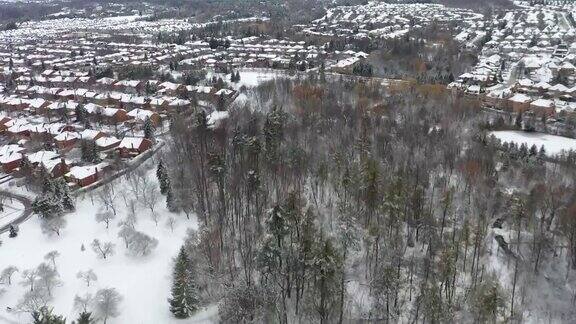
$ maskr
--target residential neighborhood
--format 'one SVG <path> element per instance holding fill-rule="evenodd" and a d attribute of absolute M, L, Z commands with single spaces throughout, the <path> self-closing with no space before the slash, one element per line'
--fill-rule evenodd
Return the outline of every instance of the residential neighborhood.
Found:
<path fill-rule="evenodd" d="M 547 119 L 550 123 L 573 121 L 576 104 L 576 46 L 573 42 L 576 38 L 576 30 L 572 14 L 576 9 L 571 2 L 559 2 L 555 5 L 545 5 L 527 6 L 523 3 L 517 9 L 502 13 L 490 20 L 477 23 L 465 28 L 455 37 L 463 44 L 481 51 L 478 62 L 471 70 L 457 77 L 449 87 L 479 97 L 486 107 L 513 112 L 528 112 Z"/>

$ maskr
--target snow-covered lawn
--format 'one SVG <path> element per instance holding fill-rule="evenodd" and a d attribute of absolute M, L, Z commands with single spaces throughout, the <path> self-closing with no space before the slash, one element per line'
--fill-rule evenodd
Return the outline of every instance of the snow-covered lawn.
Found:
<path fill-rule="evenodd" d="M 230 81 L 230 74 L 216 73 L 211 72 L 207 73 L 206 78 L 207 80 L 211 80 L 213 76 L 220 77 L 229 84 L 228 85 L 237 90 L 243 86 L 250 88 L 256 87 L 261 84 L 265 82 L 273 80 L 277 78 L 286 78 L 290 77 L 287 74 L 280 71 L 276 71 L 267 69 L 239 69 L 240 81 L 235 83 Z"/>
<path fill-rule="evenodd" d="M 286 77 L 276 72 L 261 70 L 263 71 L 251 70 L 241 70 L 240 73 L 241 80 L 238 82 L 239 86 L 255 87 L 265 82 L 273 80 L 279 77 Z"/>
<path fill-rule="evenodd" d="M 3 208 L 4 209 L 0 214 L 0 227 L 7 225 L 15 219 L 19 217 L 24 210 L 24 206 L 19 201 L 7 199 L 4 203 Z M 0 265 L 2 262 L 0 260 Z"/>
<path fill-rule="evenodd" d="M 0 323 L 30 323 L 30 314 L 9 312 L 6 307 L 14 308 L 28 288 L 18 284 L 21 280 L 21 272 L 26 269 L 33 269 L 44 261 L 44 255 L 53 250 L 57 250 L 61 255 L 55 260 L 62 284 L 53 290 L 54 300 L 49 304 L 54 307 L 54 312 L 65 316 L 69 322 L 77 318 L 78 310 L 73 309 L 73 302 L 75 295 L 93 294 L 99 289 L 111 287 L 116 288 L 123 298 L 120 307 L 121 313 L 119 317 L 107 320 L 109 324 L 132 323 L 213 323 L 218 307 L 212 306 L 186 321 L 178 321 L 170 315 L 167 299 L 170 295 L 172 262 L 183 242 L 187 229 L 197 227 L 195 217 L 187 220 L 184 214 L 171 214 L 165 207 L 165 199 L 162 195 L 156 208 L 160 218 L 156 226 L 148 209 L 142 206 L 138 207 L 136 230 L 158 239 L 158 247 L 147 256 L 137 257 L 128 255 L 123 240 L 118 237 L 119 223 L 128 213 L 120 191 L 129 188 L 126 179 L 122 177 L 114 182 L 118 215 L 107 230 L 104 223 L 97 223 L 94 216 L 99 210 L 99 203 L 94 194 L 93 200 L 87 195 L 76 200 L 76 212 L 66 215 L 67 225 L 60 236 L 47 236 L 41 232 L 40 221 L 36 215 L 20 226 L 19 236 L 14 239 L 9 238 L 7 233 L 0 236 L 3 243 L 0 247 L 0 271 L 10 265 L 16 266 L 21 271 L 14 274 L 11 285 L 0 285 L 6 292 L 0 296 Z M 91 242 L 96 238 L 103 242 L 113 242 L 115 246 L 115 254 L 105 259 L 99 258 L 91 248 Z M 98 279 L 87 287 L 86 283 L 76 277 L 77 272 L 93 269 Z M 157 186 L 154 166 L 149 161 L 140 168 L 148 166 L 147 178 Z M 173 232 L 167 225 L 168 217 L 174 217 L 176 221 Z M 83 244 L 86 250 L 81 250 Z"/>
<path fill-rule="evenodd" d="M 551 156 L 559 154 L 563 151 L 576 150 L 576 139 L 553 135 L 538 133 L 531 133 L 520 131 L 496 131 L 490 133 L 503 142 L 513 142 L 519 145 L 525 143 L 529 148 L 533 145 L 535 145 L 539 148 L 543 145 L 546 151 L 547 155 Z"/>

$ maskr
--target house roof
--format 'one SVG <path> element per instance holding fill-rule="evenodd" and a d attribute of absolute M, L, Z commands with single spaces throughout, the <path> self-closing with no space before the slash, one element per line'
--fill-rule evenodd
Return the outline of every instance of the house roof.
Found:
<path fill-rule="evenodd" d="M 511 101 L 521 103 L 526 103 L 530 101 L 531 101 L 531 99 L 530 97 L 526 95 L 521 93 L 517 93 L 509 99 Z"/>
<path fill-rule="evenodd" d="M 539 107 L 550 108 L 554 106 L 554 102 L 552 100 L 540 98 L 531 103 L 531 105 Z"/>
<path fill-rule="evenodd" d="M 0 162 L 1 164 L 5 164 L 20 160 L 20 158 L 21 160 L 23 155 L 21 153 L 17 152 L 12 152 L 9 154 L 1 155 L 0 158 Z"/>
<path fill-rule="evenodd" d="M 127 137 L 123 138 L 118 147 L 121 148 L 131 149 L 135 149 L 140 147 L 144 140 L 144 138 L 138 137 Z"/>
<path fill-rule="evenodd" d="M 14 144 L 9 144 L 0 147 L 0 156 L 9 155 L 15 153 L 21 152 L 25 150 L 24 148 L 18 145 Z"/>
<path fill-rule="evenodd" d="M 80 138 L 90 140 L 94 140 L 98 135 L 102 133 L 101 131 L 90 129 L 86 129 L 80 133 Z"/>
<path fill-rule="evenodd" d="M 27 155 L 28 160 L 32 163 L 40 163 L 56 159 L 60 156 L 59 154 L 53 151 L 47 151 L 44 150 L 33 153 Z"/>
<path fill-rule="evenodd" d="M 54 137 L 55 140 L 60 142 L 61 141 L 65 141 L 74 140 L 80 138 L 80 134 L 76 132 L 72 132 L 66 131 L 59 134 Z"/>
<path fill-rule="evenodd" d="M 161 83 L 157 86 L 160 88 L 163 88 L 169 90 L 177 90 L 181 85 L 182 84 L 178 84 L 166 81 L 166 82 Z"/>
<path fill-rule="evenodd" d="M 115 145 L 116 145 L 121 142 L 120 141 L 119 139 L 113 136 L 109 136 L 111 137 L 104 137 L 98 138 L 95 142 L 98 147 L 107 147 Z"/>
<path fill-rule="evenodd" d="M 82 166 L 75 166 L 71 168 L 70 167 L 70 171 L 66 174 L 66 176 L 71 177 L 75 179 L 82 180 L 87 178 L 95 174 L 108 166 L 110 164 L 104 162 L 96 165 Z"/>
<path fill-rule="evenodd" d="M 139 120 L 144 121 L 148 118 L 149 118 L 156 113 L 152 111 L 144 109 L 134 109 L 130 111 L 126 114 L 129 116 Z"/>

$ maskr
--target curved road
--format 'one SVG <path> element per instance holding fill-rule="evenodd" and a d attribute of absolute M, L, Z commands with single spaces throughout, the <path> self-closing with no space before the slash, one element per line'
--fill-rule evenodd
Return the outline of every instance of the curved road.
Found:
<path fill-rule="evenodd" d="M 0 196 L 10 199 L 14 199 L 19 201 L 25 207 L 21 215 L 10 223 L 0 228 L 0 234 L 8 231 L 11 225 L 18 225 L 22 223 L 30 218 L 32 214 L 32 210 L 31 205 L 32 203 L 30 199 L 24 196 L 19 195 L 6 191 L 0 190 Z"/>

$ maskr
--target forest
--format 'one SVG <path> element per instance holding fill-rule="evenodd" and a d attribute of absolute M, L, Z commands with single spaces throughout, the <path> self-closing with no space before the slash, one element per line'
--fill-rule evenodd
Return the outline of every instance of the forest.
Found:
<path fill-rule="evenodd" d="M 187 280 L 196 306 L 219 302 L 219 316 L 223 323 L 292 323 L 297 322 L 340 323 L 359 319 L 395 322 L 482 322 L 538 320 L 546 319 L 564 321 L 574 316 L 572 289 L 576 259 L 576 211 L 573 186 L 574 164 L 567 160 L 547 159 L 544 151 L 501 143 L 487 133 L 490 124 L 499 122 L 481 113 L 479 101 L 450 93 L 440 86 L 403 83 L 385 86 L 376 82 L 361 83 L 326 79 L 321 75 L 305 80 L 273 80 L 250 91 L 248 103 L 230 110 L 230 118 L 217 127 L 210 125 L 203 111 L 171 120 L 169 151 L 166 157 L 172 208 L 198 212 L 199 231 L 190 231 L 181 251 Z M 543 288 L 553 293 L 541 296 Z"/>

